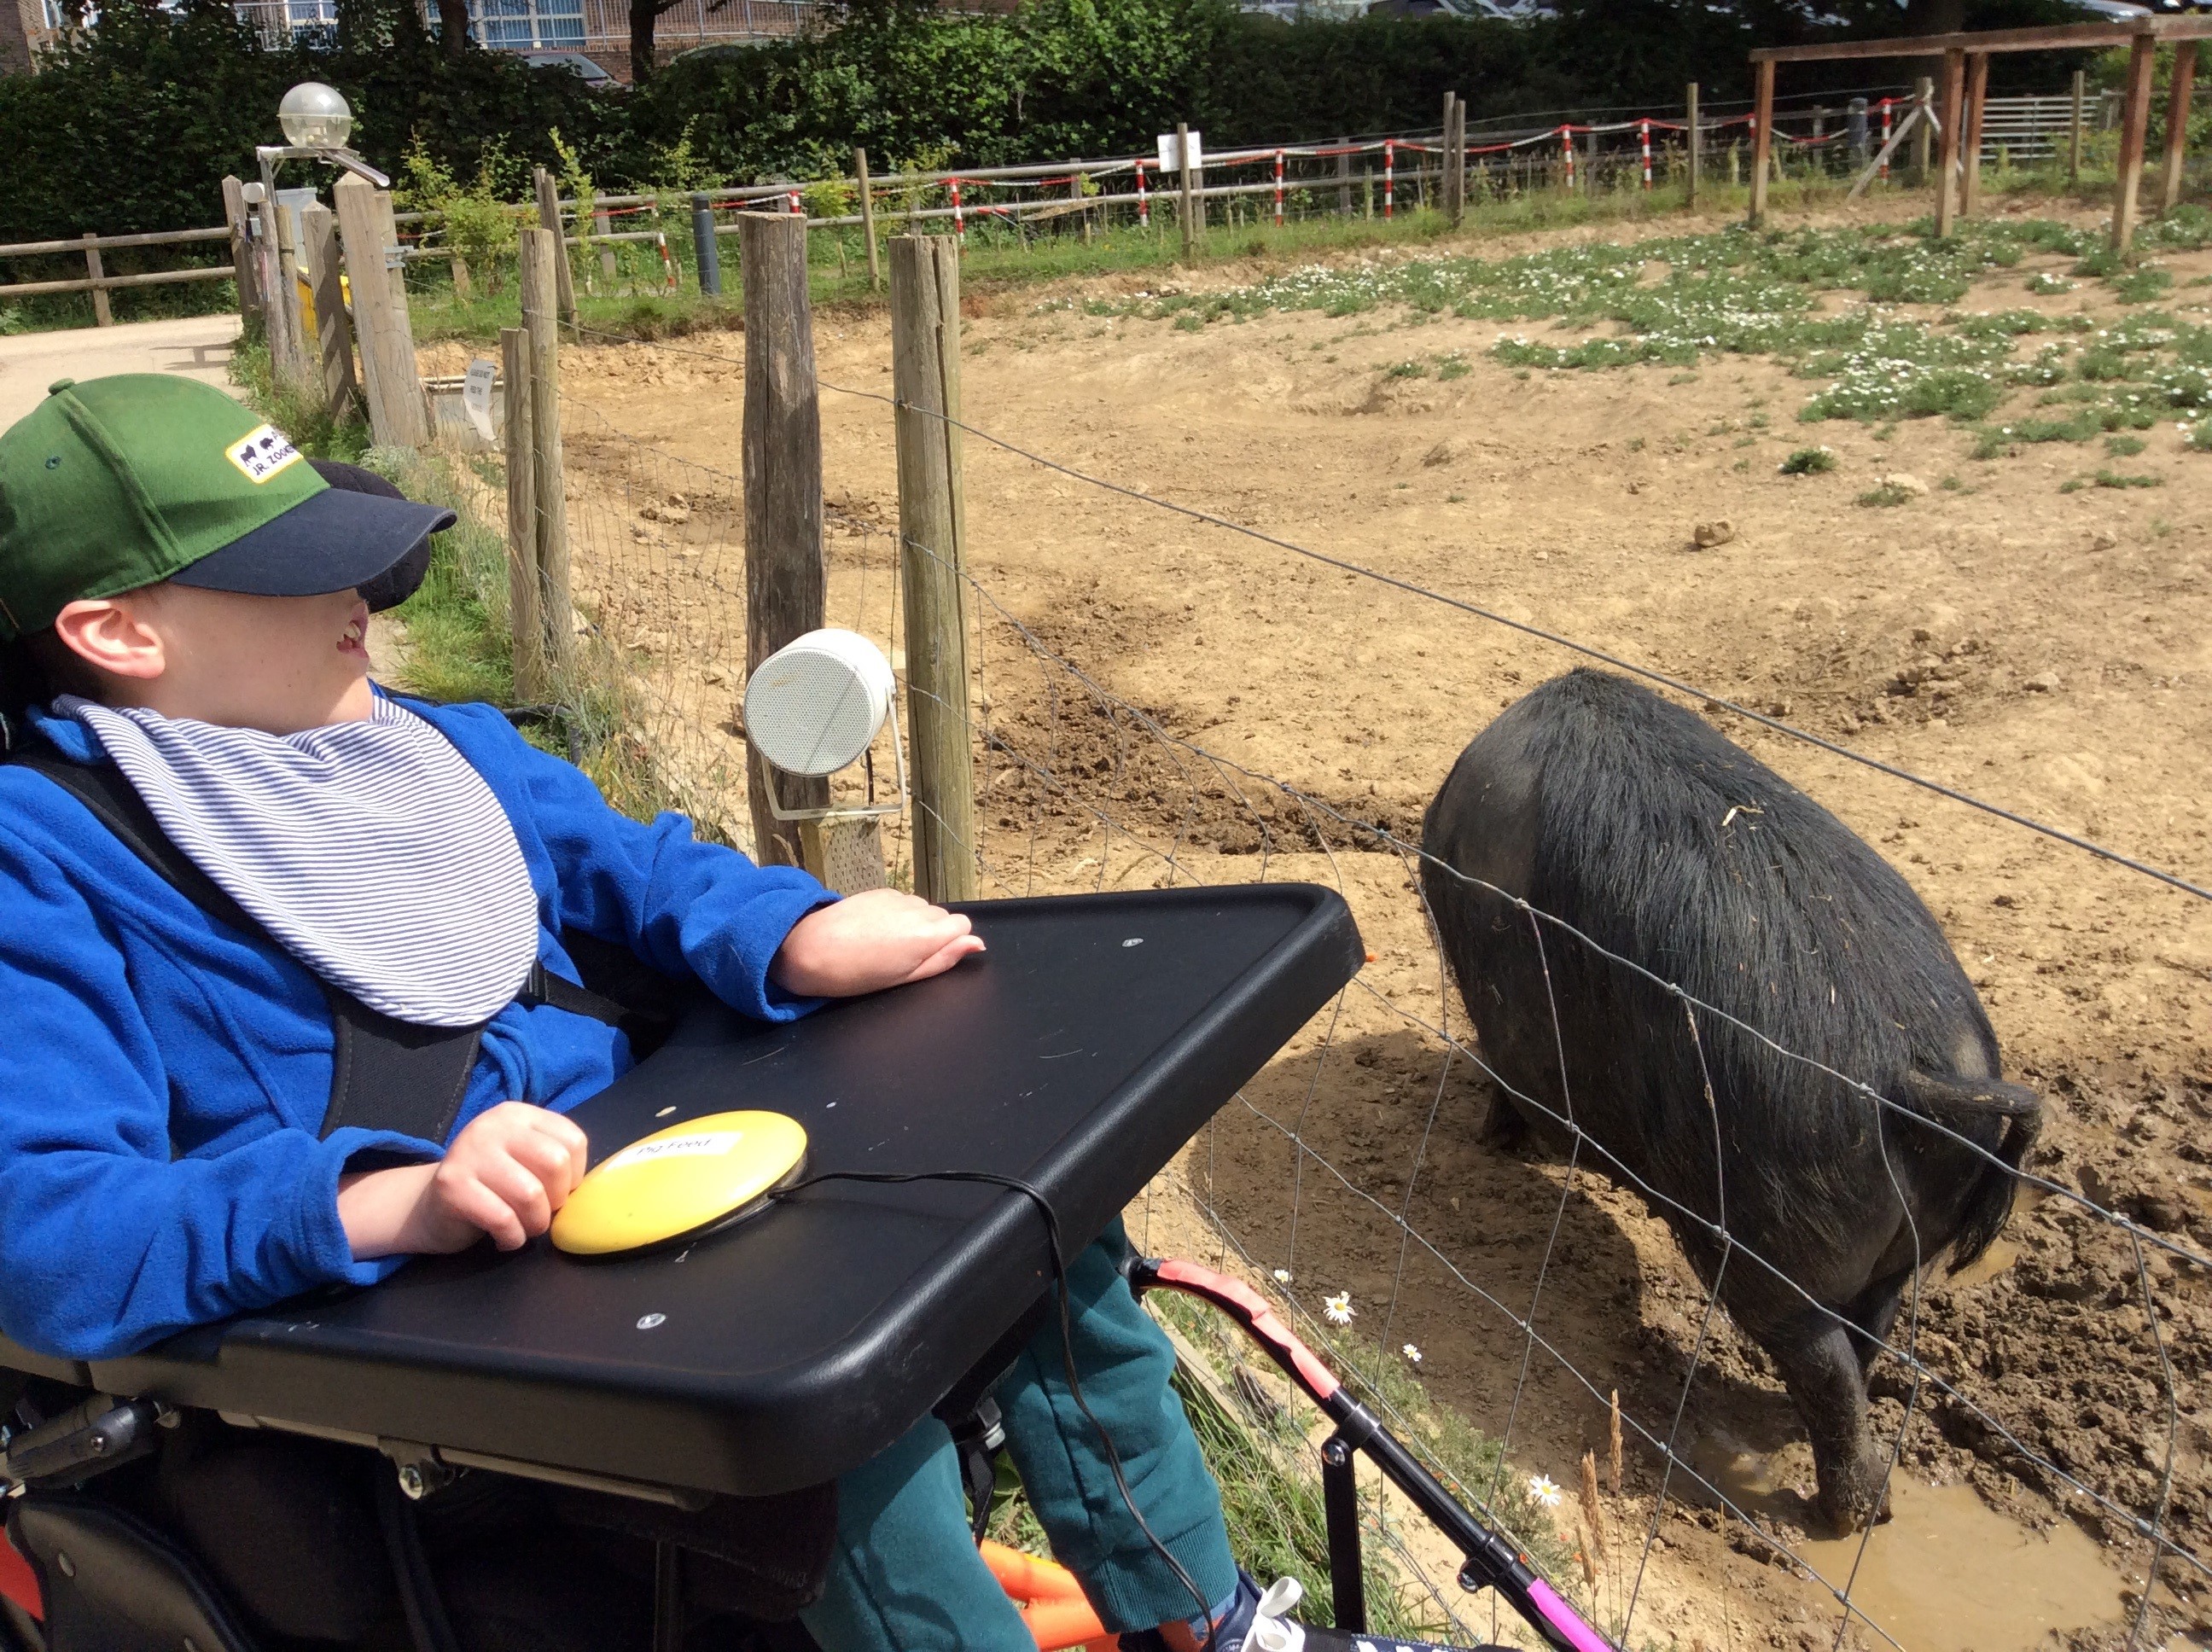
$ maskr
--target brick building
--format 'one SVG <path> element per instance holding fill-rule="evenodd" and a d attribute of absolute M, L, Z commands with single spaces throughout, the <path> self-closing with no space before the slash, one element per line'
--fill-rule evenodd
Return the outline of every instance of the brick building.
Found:
<path fill-rule="evenodd" d="M 35 52 L 58 37 L 64 20 L 58 0 L 0 0 L 0 74 L 29 72 L 34 66 Z"/>

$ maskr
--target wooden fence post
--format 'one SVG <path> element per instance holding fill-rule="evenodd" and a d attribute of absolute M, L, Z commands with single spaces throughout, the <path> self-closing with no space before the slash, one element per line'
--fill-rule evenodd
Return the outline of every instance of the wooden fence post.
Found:
<path fill-rule="evenodd" d="M 961 417 L 957 252 L 951 240 L 908 236 L 892 240 L 890 284 L 896 440 L 905 608 L 908 726 L 913 770 L 913 841 L 916 892 L 936 902 L 972 900 L 977 886 L 967 627 L 961 431 L 951 421 Z"/>
<path fill-rule="evenodd" d="M 2171 74 L 2165 162 L 2161 186 L 2161 212 L 2171 212 L 2179 199 L 2184 178 L 2189 116 L 2197 48 L 2196 40 L 2176 41 Z"/>
<path fill-rule="evenodd" d="M 378 444 L 419 447 L 429 439 L 427 403 L 417 368 L 397 254 L 399 250 L 391 231 L 389 197 L 361 178 L 348 174 L 332 185 L 336 212 L 353 300 L 353 326 L 359 341 L 364 387 L 373 434 Z"/>
<path fill-rule="evenodd" d="M 2078 187 L 2084 131 L 2086 90 L 2086 71 L 2078 69 L 2072 73 L 2071 103 L 2068 164 L 2069 185 Z"/>
<path fill-rule="evenodd" d="M 1352 173 L 1349 137 L 1340 137 L 1337 141 L 1339 152 L 1336 157 L 1338 182 L 1337 190 L 1338 210 L 1340 216 L 1350 216 L 1352 209 L 1350 181 Z"/>
<path fill-rule="evenodd" d="M 1961 138 L 1963 165 L 1960 215 L 1970 219 L 1978 212 L 1982 141 L 1990 54 L 1979 52 L 1968 55 L 1966 87 Z"/>
<path fill-rule="evenodd" d="M 826 579 L 823 546 L 823 477 L 819 406 L 809 295 L 806 219 L 797 214 L 747 212 L 738 216 L 744 343 L 742 459 L 745 540 L 747 677 L 779 648 L 825 623 Z M 761 864 L 807 865 L 799 823 L 777 820 L 770 807 L 767 765 L 756 747 L 748 756 L 748 791 L 756 859 Z M 823 808 L 830 801 L 828 779 L 777 774 L 775 793 L 786 809 Z"/>
<path fill-rule="evenodd" d="M 854 161 L 862 227 L 866 246 L 869 286 L 872 292 L 881 288 L 880 254 L 876 234 L 872 184 L 865 147 L 856 147 L 854 151 Z"/>
<path fill-rule="evenodd" d="M 1446 94 L 1444 203 L 1450 225 L 1456 229 L 1463 223 L 1465 210 L 1466 152 L 1465 132 L 1465 103 L 1455 93 Z"/>
<path fill-rule="evenodd" d="M 221 182 L 226 222 L 230 230 L 230 247 L 235 284 L 241 319 L 250 323 L 258 314 L 262 301 L 255 270 L 250 231 L 250 217 L 244 202 L 242 181 L 234 175 L 226 175 Z"/>
<path fill-rule="evenodd" d="M 524 327 L 509 327 L 501 331 L 509 578 L 511 664 L 515 696 L 524 703 L 543 702 L 551 693 L 540 598 L 533 448 L 532 394 L 528 336 Z"/>
<path fill-rule="evenodd" d="M 1686 209 L 1694 210 L 1698 205 L 1701 179 L 1701 155 L 1702 149 L 1699 112 L 1699 85 L 1696 82 L 1686 85 L 1686 143 L 1687 154 L 1687 179 Z"/>
<path fill-rule="evenodd" d="M 82 233 L 88 276 L 94 284 L 91 289 L 96 326 L 106 327 L 112 325 L 112 305 L 106 288 L 103 266 L 96 234 L 91 231 Z"/>
<path fill-rule="evenodd" d="M 1187 123 L 1178 122 L 1177 126 L 1177 161 L 1181 174 L 1181 196 L 1179 213 L 1183 258 L 1187 264 L 1194 260 L 1196 226 L 1193 216 L 1194 207 L 1200 210 L 1194 191 L 1194 170 L 1189 163 L 1189 130 Z"/>
<path fill-rule="evenodd" d="M 336 220 L 331 210 L 318 202 L 304 210 L 302 219 L 306 255 L 315 313 L 320 385 L 326 405 L 335 417 L 343 418 L 351 410 L 356 395 L 350 325 L 344 301 Z"/>
<path fill-rule="evenodd" d="M 520 234 L 520 288 L 531 395 L 532 495 L 535 503 L 534 540 L 541 623 L 549 677 L 556 683 L 566 680 L 573 644 L 574 629 L 559 402 L 558 267 L 566 258 L 558 236 L 543 229 L 524 229 Z"/>
<path fill-rule="evenodd" d="M 1950 235 L 1959 195 L 1957 172 L 1961 149 L 1965 68 L 1963 51 L 1951 48 L 1944 53 L 1942 97 L 1941 138 L 1936 164 L 1936 235 L 1942 239 Z"/>
<path fill-rule="evenodd" d="M 258 275 L 264 301 L 264 313 L 272 381 L 280 388 L 300 389 L 305 385 L 304 358 L 300 342 L 301 318 L 282 225 L 282 215 L 273 191 L 264 186 L 262 201 L 256 206 Z"/>
<path fill-rule="evenodd" d="M 560 319 L 574 330 L 578 321 L 573 270 L 568 253 L 556 182 L 550 172 L 541 165 L 534 167 L 533 182 L 540 227 L 552 233 L 556 253 L 556 298 Z"/>
<path fill-rule="evenodd" d="M 2115 249 L 2124 253 L 2131 245 L 2136 221 L 2138 196 L 2146 145 L 2147 125 L 2153 92 L 2157 36 L 2146 33 L 2134 35 L 2127 76 L 2120 138 L 2112 242 Z"/>
<path fill-rule="evenodd" d="M 605 239 L 612 233 L 611 215 L 606 210 L 597 210 L 592 213 L 593 233 L 601 241 L 599 255 L 600 273 L 608 282 L 611 294 L 618 272 L 617 255 L 613 245 Z"/>
<path fill-rule="evenodd" d="M 1765 221 L 1768 195 L 1769 163 L 1773 146 L 1773 100 L 1776 67 L 1772 59 L 1762 59 L 1755 65 L 1755 93 L 1751 193 L 1748 221 L 1751 228 L 1761 228 Z"/>

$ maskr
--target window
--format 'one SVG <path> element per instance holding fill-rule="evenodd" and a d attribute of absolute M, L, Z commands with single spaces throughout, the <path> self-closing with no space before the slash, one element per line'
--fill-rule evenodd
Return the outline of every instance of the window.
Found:
<path fill-rule="evenodd" d="M 43 27 L 49 31 L 62 31 L 68 27 L 69 20 L 60 0 L 41 0 L 41 14 Z"/>
<path fill-rule="evenodd" d="M 585 42 L 583 0 L 470 0 L 472 30 L 480 44 L 488 47 L 521 50 L 579 49 Z"/>
<path fill-rule="evenodd" d="M 321 27 L 334 28 L 336 22 L 336 0 L 285 0 L 286 20 L 293 28 Z"/>

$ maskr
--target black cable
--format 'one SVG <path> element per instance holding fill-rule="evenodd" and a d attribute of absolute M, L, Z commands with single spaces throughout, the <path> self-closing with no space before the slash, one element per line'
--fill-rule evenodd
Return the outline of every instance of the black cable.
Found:
<path fill-rule="evenodd" d="M 1218 1629 L 1212 1619 L 1212 1606 L 1190 1574 L 1153 1531 L 1137 1506 L 1112 1436 L 1091 1408 L 1082 1391 L 1073 1348 L 1072 1314 L 1060 1224 L 1051 1204 L 1035 1186 L 1019 1178 L 982 1171 L 948 1170 L 930 1172 L 825 1172 L 801 1179 L 776 1191 L 771 1197 L 779 1200 L 824 1183 L 843 1181 L 896 1186 L 923 1181 L 964 1182 L 994 1186 L 1022 1194 L 1037 1209 L 1045 1225 L 1058 1308 L 1063 1365 L 1072 1399 L 1098 1436 L 1118 1492 L 1129 1514 L 1147 1542 L 1199 1606 L 1197 1615 L 1206 1622 L 1208 1630 L 1200 1652 L 1216 1652 Z"/>

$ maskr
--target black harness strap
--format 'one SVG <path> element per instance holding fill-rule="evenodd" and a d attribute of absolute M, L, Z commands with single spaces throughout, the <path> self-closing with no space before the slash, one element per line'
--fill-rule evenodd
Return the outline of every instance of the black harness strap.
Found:
<path fill-rule="evenodd" d="M 453 1126 L 478 1054 L 483 1024 L 457 1028 L 428 1027 L 402 1022 L 374 1010 L 342 987 L 318 977 L 331 1014 L 335 1042 L 331 1090 L 320 1132 L 324 1138 L 346 1127 L 397 1133 L 442 1144 Z M 41 749 L 11 752 L 6 760 L 42 774 L 70 794 L 141 860 L 206 914 L 252 938 L 278 947 L 267 931 L 173 842 L 123 773 L 112 762 L 82 764 Z M 518 999 L 526 1005 L 544 1005 L 617 1025 L 628 1014 L 623 1006 L 544 969 L 534 963 Z"/>

